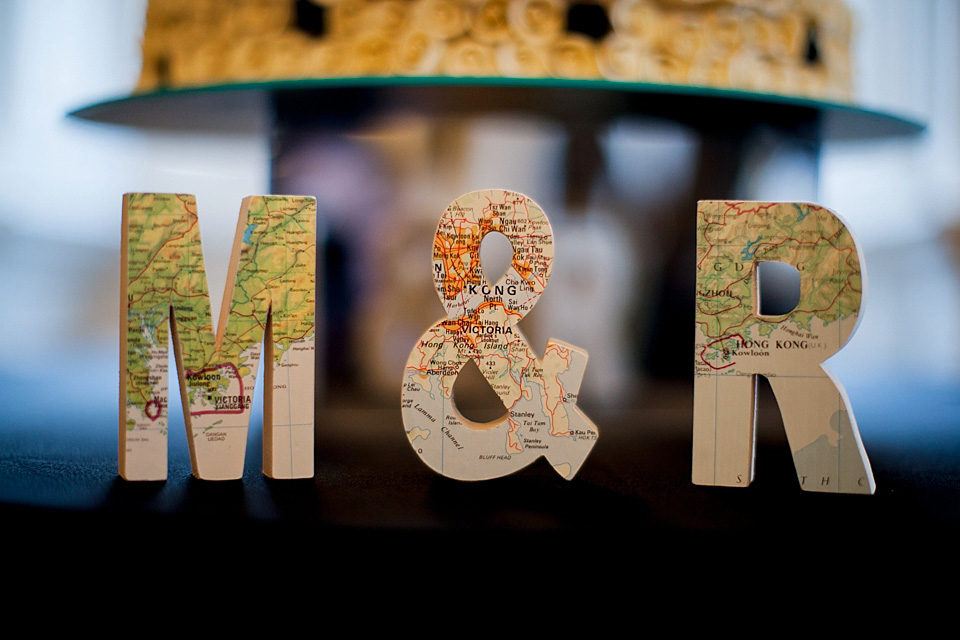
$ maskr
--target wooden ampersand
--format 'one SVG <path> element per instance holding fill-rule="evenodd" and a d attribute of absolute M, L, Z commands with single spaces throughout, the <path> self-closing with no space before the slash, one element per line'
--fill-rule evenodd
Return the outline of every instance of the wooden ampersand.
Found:
<path fill-rule="evenodd" d="M 819 206 L 802 203 L 782 203 L 702 201 L 698 207 L 698 239 L 693 472 L 693 483 L 706 485 L 745 486 L 752 480 L 755 445 L 755 377 L 759 374 L 768 378 L 779 405 L 801 488 L 808 491 L 873 494 L 874 479 L 846 393 L 822 363 L 841 349 L 857 328 L 864 286 L 860 253 L 854 237 L 836 214 Z M 760 314 L 757 284 L 757 266 L 768 260 L 794 265 L 800 275 L 799 304 L 784 315 L 766 316 Z"/>
<path fill-rule="evenodd" d="M 599 431 L 575 404 L 588 357 L 584 350 L 552 339 L 540 360 L 517 328 L 517 322 L 530 311 L 546 286 L 553 264 L 553 241 L 550 223 L 538 205 L 522 194 L 497 189 L 469 192 L 448 205 L 436 232 L 433 253 L 433 279 L 448 316 L 428 329 L 412 349 L 403 377 L 402 414 L 409 441 L 424 462 L 440 474 L 462 480 L 483 480 L 510 474 L 544 455 L 558 473 L 566 479 L 572 479 L 595 444 Z M 462 366 L 472 358 L 509 413 L 501 419 L 485 424 L 470 422 L 459 413 L 452 399 L 454 382 Z M 514 253 L 509 269 L 496 284 L 487 283 L 480 264 L 480 245 L 486 233 L 500 232 L 510 240 Z"/>

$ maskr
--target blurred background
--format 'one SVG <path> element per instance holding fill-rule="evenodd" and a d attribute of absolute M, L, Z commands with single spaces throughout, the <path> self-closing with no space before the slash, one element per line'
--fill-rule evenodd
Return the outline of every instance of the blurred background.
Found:
<path fill-rule="evenodd" d="M 551 336 L 585 347 L 592 354 L 580 398 L 593 411 L 620 411 L 650 388 L 692 387 L 694 191 L 704 184 L 700 160 L 713 140 L 674 118 L 629 112 L 597 123 L 539 115 L 532 108 L 445 114 L 404 104 L 385 109 L 366 103 L 360 116 L 336 105 L 337 119 L 312 122 L 296 104 L 272 105 L 257 95 L 238 95 L 235 116 L 211 127 L 123 126 L 67 117 L 68 112 L 99 101 L 130 95 L 138 83 L 147 3 L 128 0 L 45 1 L 7 0 L 0 4 L 0 300 L 0 428 L 27 428 L 38 421 L 102 426 L 105 438 L 116 438 L 121 196 L 128 191 L 195 193 L 215 314 L 219 306 L 239 203 L 245 195 L 274 192 L 315 195 L 320 220 L 322 300 L 318 318 L 322 343 L 319 403 L 362 402 L 397 408 L 402 367 L 416 338 L 443 313 L 430 281 L 430 247 L 442 208 L 466 190 L 497 187 L 521 191 L 540 203 L 553 223 L 558 261 L 542 301 L 521 326 L 539 352 Z M 826 140 L 818 146 L 762 127 L 750 130 L 718 198 L 815 201 L 840 213 L 861 242 L 869 279 L 863 319 L 851 343 L 831 361 L 832 370 L 847 387 L 856 411 L 918 411 L 953 429 L 960 344 L 954 322 L 960 313 L 956 247 L 960 224 L 960 6 L 952 0 L 847 0 L 853 16 L 851 63 L 854 104 L 922 121 L 927 129 L 914 135 Z M 275 108 L 289 116 L 277 125 Z"/>

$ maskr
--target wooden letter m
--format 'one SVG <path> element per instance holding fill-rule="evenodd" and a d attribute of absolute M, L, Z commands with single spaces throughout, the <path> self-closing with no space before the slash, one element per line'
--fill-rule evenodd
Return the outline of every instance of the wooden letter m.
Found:
<path fill-rule="evenodd" d="M 264 365 L 263 473 L 272 478 L 300 478 L 313 476 L 315 292 L 315 200 L 307 197 L 255 196 L 243 199 L 217 329 L 214 335 L 195 199 L 191 194 L 125 194 L 123 204 L 121 279 L 119 473 L 126 480 L 165 480 L 167 475 L 168 326 L 172 335 L 193 475 L 211 481 L 242 478 L 250 412 L 262 346 L 266 358 Z"/>

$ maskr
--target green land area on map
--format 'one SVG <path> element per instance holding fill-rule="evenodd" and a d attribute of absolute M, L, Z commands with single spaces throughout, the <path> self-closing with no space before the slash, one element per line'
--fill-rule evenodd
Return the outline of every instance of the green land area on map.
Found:
<path fill-rule="evenodd" d="M 220 315 L 219 336 L 214 334 L 194 197 L 174 194 L 132 194 L 128 202 L 126 383 L 128 407 L 136 407 L 153 421 L 166 401 L 163 392 L 167 373 L 168 315 L 173 309 L 176 336 L 185 372 L 190 411 L 235 413 L 248 408 L 253 385 L 243 382 L 255 375 L 259 357 L 257 349 L 263 339 L 269 311 L 272 305 L 273 358 L 278 363 L 287 350 L 314 337 L 315 264 L 314 217 L 297 215 L 313 201 L 307 198 L 250 197 L 236 264 L 232 264 L 224 304 L 230 313 Z M 135 421 L 128 414 L 127 429 L 134 429 Z"/>
<path fill-rule="evenodd" d="M 838 320 L 855 319 L 861 305 L 862 277 L 855 244 L 846 227 L 830 212 L 815 206 L 793 203 L 710 202 L 702 204 L 698 215 L 697 320 L 698 333 L 697 364 L 717 371 L 731 366 L 737 350 L 757 356 L 784 343 L 759 340 L 776 335 L 797 339 L 804 348 L 830 348 L 824 341 L 843 342 L 834 337 L 823 338 L 822 329 Z M 795 266 L 802 275 L 798 302 L 795 309 L 783 317 L 763 318 L 755 304 L 756 264 L 765 261 L 783 262 Z"/>

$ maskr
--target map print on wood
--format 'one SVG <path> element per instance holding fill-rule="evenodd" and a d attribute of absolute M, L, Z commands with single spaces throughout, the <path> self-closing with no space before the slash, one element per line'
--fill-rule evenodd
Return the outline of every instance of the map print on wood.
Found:
<path fill-rule="evenodd" d="M 193 195 L 141 193 L 124 195 L 121 279 L 119 473 L 126 480 L 165 480 L 167 475 L 168 326 L 172 333 L 193 475 L 215 481 L 242 477 L 249 419 L 261 349 L 265 344 L 263 473 L 273 478 L 297 478 L 313 476 L 315 311 L 315 199 L 296 196 L 256 196 L 243 199 L 216 335 L 213 330 L 195 199 Z"/>
<path fill-rule="evenodd" d="M 428 329 L 412 349 L 403 375 L 402 416 L 409 441 L 422 460 L 439 474 L 462 480 L 481 480 L 503 476 L 522 468 L 544 455 L 561 477 L 572 479 L 595 444 L 599 431 L 575 404 L 587 362 L 585 350 L 551 339 L 541 360 L 517 328 L 517 322 L 530 311 L 547 284 L 553 264 L 553 235 L 548 219 L 537 204 L 522 194 L 501 190 L 486 190 L 467 193 L 450 204 L 439 222 L 433 248 L 433 279 L 448 316 Z M 472 358 L 507 410 L 507 416 L 486 424 L 470 422 L 459 413 L 452 399 L 454 382 L 462 366 Z M 493 286 L 486 281 L 480 263 L 480 244 L 486 233 L 501 232 L 512 242 L 513 259 L 505 275 Z"/>
<path fill-rule="evenodd" d="M 767 376 L 779 405 L 801 488 L 810 491 L 872 494 L 876 486 L 846 392 L 822 363 L 842 348 L 856 329 L 864 286 L 860 252 L 853 236 L 835 213 L 813 204 L 704 201 L 698 203 L 697 290 L 693 459 L 693 483 L 704 485 L 747 486 L 754 476 L 756 374 Z M 760 316 L 756 281 L 757 265 L 768 260 L 793 265 L 801 275 L 799 304 L 786 315 Z"/>

